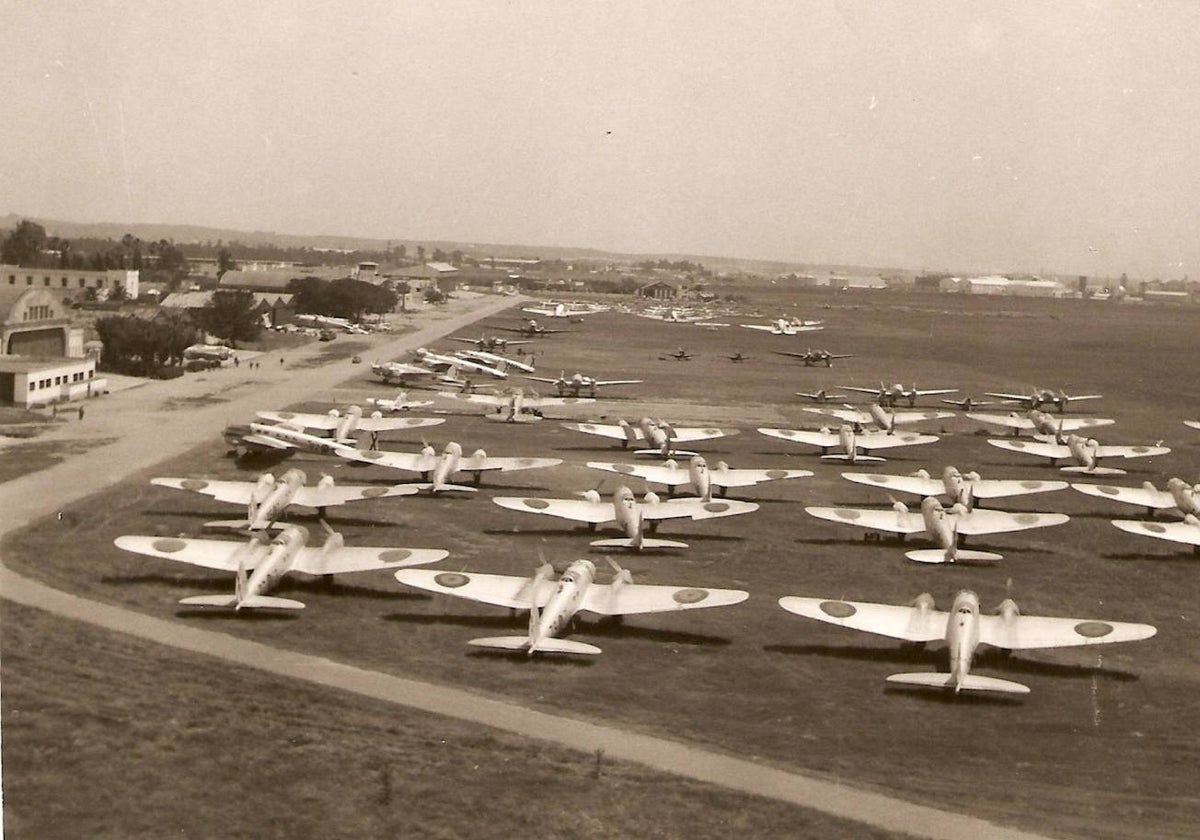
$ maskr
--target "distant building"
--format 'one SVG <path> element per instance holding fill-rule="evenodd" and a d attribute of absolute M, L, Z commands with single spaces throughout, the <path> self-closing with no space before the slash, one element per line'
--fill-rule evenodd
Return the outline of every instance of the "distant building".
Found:
<path fill-rule="evenodd" d="M 0 286 L 0 354 L 13 355 L 64 357 L 68 355 L 71 341 L 71 331 L 67 311 L 59 295 L 42 287 L 14 287 Z"/>
<path fill-rule="evenodd" d="M 253 310 L 260 318 L 265 315 L 264 325 L 277 326 L 294 322 L 295 311 L 293 305 L 294 294 L 288 293 L 253 292 L 255 302 Z M 206 307 L 212 298 L 214 291 L 173 292 L 160 303 L 160 309 L 184 310 L 192 314 Z"/>
<path fill-rule="evenodd" d="M 387 277 L 391 282 L 407 282 L 412 292 L 423 292 L 431 288 L 436 288 L 445 293 L 453 291 L 457 286 L 460 273 L 457 268 L 447 263 L 437 262 L 432 262 L 421 265 L 409 266 L 397 269 Z"/>
<path fill-rule="evenodd" d="M 658 300 L 667 300 L 674 299 L 678 294 L 678 288 L 673 284 L 662 281 L 658 281 L 641 286 L 637 290 L 637 295 L 640 297 Z"/>
<path fill-rule="evenodd" d="M 87 289 L 95 289 L 99 298 L 108 298 L 116 288 L 120 288 L 128 299 L 137 299 L 139 292 L 139 271 L 112 269 L 104 271 L 91 271 L 71 269 L 38 269 L 9 265 L 0 265 L 0 287 L 12 288 L 17 287 L 50 289 L 60 294 L 75 296 Z"/>
<path fill-rule="evenodd" d="M 1013 278 L 997 275 L 966 278 L 951 277 L 943 280 L 941 287 L 943 291 L 985 295 L 1006 296 L 1065 297 L 1069 294 L 1068 289 L 1058 282 L 1034 277 L 1026 278 Z"/>
<path fill-rule="evenodd" d="M 30 407 L 86 398 L 107 391 L 107 380 L 95 376 L 96 358 L 86 357 L 77 359 L 57 357 L 15 356 L 0 356 L 0 403 Z"/>

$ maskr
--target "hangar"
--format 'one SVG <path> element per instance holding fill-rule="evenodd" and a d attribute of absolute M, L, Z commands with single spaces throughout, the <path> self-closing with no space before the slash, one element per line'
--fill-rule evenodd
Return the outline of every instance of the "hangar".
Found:
<path fill-rule="evenodd" d="M 64 357 L 68 355 L 70 333 L 69 320 L 66 310 L 57 294 L 46 289 L 37 287 L 0 287 L 0 354 L 53 357 Z"/>

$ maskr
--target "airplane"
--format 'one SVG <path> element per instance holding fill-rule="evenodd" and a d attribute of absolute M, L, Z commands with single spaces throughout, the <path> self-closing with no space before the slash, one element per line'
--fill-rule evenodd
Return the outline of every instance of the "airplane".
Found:
<path fill-rule="evenodd" d="M 367 403 L 381 410 L 393 412 L 406 411 L 413 408 L 426 407 L 433 405 L 433 400 L 409 400 L 407 391 L 401 390 L 394 399 L 376 398 L 367 398 Z"/>
<path fill-rule="evenodd" d="M 852 463 L 863 462 L 879 462 L 887 460 L 881 457 L 858 454 L 858 450 L 868 450 L 935 443 L 939 440 L 936 436 L 907 433 L 903 434 L 876 432 L 856 433 L 850 425 L 842 424 L 836 434 L 824 429 L 816 432 L 801 430 L 758 428 L 758 432 L 764 435 L 790 441 L 804 443 L 820 447 L 822 460 L 845 460 Z M 830 453 L 829 448 L 840 445 L 842 452 Z"/>
<path fill-rule="evenodd" d="M 297 450 L 322 454 L 333 454 L 342 449 L 351 448 L 358 442 L 353 435 L 356 430 L 357 416 L 352 412 L 340 418 L 331 436 L 327 437 L 306 432 L 301 424 L 286 422 L 276 424 L 262 423 L 251 423 L 247 426 L 228 426 L 224 431 L 224 438 L 231 447 L 258 452 L 290 453 Z M 444 419 L 406 418 L 408 428 L 424 427 L 444 423 Z"/>
<path fill-rule="evenodd" d="M 1121 446 L 1101 445 L 1096 439 L 1086 439 L 1077 435 L 1069 435 L 1063 443 L 1001 439 L 988 439 L 988 443 L 995 447 L 1051 459 L 1051 466 L 1056 466 L 1058 460 L 1070 458 L 1076 465 L 1061 467 L 1061 471 L 1094 475 L 1125 475 L 1126 470 L 1098 466 L 1099 459 L 1118 457 L 1131 458 L 1156 456 L 1170 453 L 1170 448 L 1159 446 Z"/>
<path fill-rule="evenodd" d="M 675 443 L 685 443 L 706 440 L 739 434 L 738 429 L 702 428 L 677 428 L 669 424 L 644 417 L 634 426 L 621 419 L 617 425 L 588 423 L 562 423 L 563 428 L 614 439 L 621 441 L 622 448 L 628 448 L 629 444 L 645 443 L 649 448 L 634 450 L 637 455 L 656 455 L 666 459 L 674 456 L 691 457 L 698 453 L 673 448 Z"/>
<path fill-rule="evenodd" d="M 298 314 L 294 316 L 294 322 L 307 326 L 322 328 L 336 328 L 345 331 L 350 331 L 349 329 L 352 325 L 348 319 L 340 317 L 319 315 L 315 314 Z"/>
<path fill-rule="evenodd" d="M 794 335 L 804 332 L 824 330 L 824 327 L 820 321 L 802 321 L 797 319 L 777 318 L 766 324 L 740 324 L 740 327 L 769 332 L 773 335 Z"/>
<path fill-rule="evenodd" d="M 732 362 L 739 363 L 747 361 L 751 361 L 752 357 L 748 357 L 743 355 L 739 350 L 732 355 L 725 357 Z"/>
<path fill-rule="evenodd" d="M 919 513 L 911 512 L 904 503 L 896 502 L 890 510 L 823 507 L 805 507 L 806 512 L 815 517 L 838 523 L 854 525 L 876 531 L 885 531 L 903 536 L 925 533 L 940 545 L 935 549 L 912 550 L 905 553 L 906 558 L 923 563 L 954 563 L 960 561 L 994 561 L 1002 559 L 1002 555 L 991 552 L 968 550 L 960 547 L 966 536 L 1002 533 L 1059 525 L 1069 521 L 1068 515 L 1057 513 L 1011 513 L 982 509 L 969 510 L 959 503 L 945 509 L 936 498 L 930 496 L 923 499 Z"/>
<path fill-rule="evenodd" d="M 361 407 L 351 406 L 343 413 L 335 408 L 326 414 L 282 411 L 258 411 L 255 416 L 270 423 L 287 424 L 294 428 L 315 429 L 334 432 L 337 440 L 354 444 L 354 432 L 370 432 L 374 433 L 432 426 L 444 423 L 444 418 L 384 418 L 378 410 L 369 417 L 363 417 Z"/>
<path fill-rule="evenodd" d="M 595 655 L 602 652 L 598 646 L 558 637 L 571 627 L 577 612 L 587 611 L 619 620 L 625 615 L 732 605 L 748 599 L 748 592 L 736 590 L 637 584 L 632 582 L 631 574 L 609 558 L 614 573 L 611 583 L 597 584 L 595 564 L 587 559 L 575 560 L 555 582 L 553 568 L 546 562 L 537 570 L 532 579 L 514 576 L 421 570 L 401 570 L 394 574 L 400 583 L 420 589 L 445 594 L 512 609 L 530 609 L 529 630 L 526 636 L 493 637 L 474 639 L 467 644 L 482 647 L 536 653 L 567 653 Z"/>
<path fill-rule="evenodd" d="M 410 485 L 397 485 L 392 487 L 370 486 L 336 486 L 331 476 L 325 474 L 314 487 L 306 487 L 307 475 L 301 470 L 292 468 L 278 478 L 265 472 L 256 482 L 165 477 L 153 477 L 150 484 L 203 494 L 222 502 L 247 506 L 246 519 L 205 523 L 206 527 L 238 528 L 253 531 L 269 529 L 282 517 L 286 509 L 293 504 L 316 509 L 319 517 L 324 518 L 328 507 L 344 505 L 348 502 L 416 494 L 418 490 Z"/>
<path fill-rule="evenodd" d="M 435 370 L 456 370 L 460 369 L 489 375 L 495 378 L 507 379 L 507 374 L 503 368 L 491 366 L 481 362 L 457 356 L 448 356 L 433 353 L 425 348 L 421 347 L 412 351 L 415 359 L 420 364 Z"/>
<path fill-rule="evenodd" d="M 681 347 L 670 354 L 659 356 L 660 360 L 689 361 L 693 358 L 693 354 L 688 353 Z"/>
<path fill-rule="evenodd" d="M 1168 480 L 1165 490 L 1159 490 L 1150 482 L 1144 482 L 1141 487 L 1134 488 L 1078 483 L 1071 483 L 1072 488 L 1086 495 L 1110 499 L 1114 501 L 1144 507 L 1148 518 L 1152 517 L 1155 510 L 1175 509 L 1185 516 L 1189 515 L 1200 515 L 1200 483 L 1194 486 L 1176 476 Z"/>
<path fill-rule="evenodd" d="M 656 320 L 666 323 L 689 324 L 704 327 L 728 327 L 729 323 L 719 323 L 706 320 L 710 315 L 706 313 L 696 313 L 678 309 L 671 309 L 664 312 L 658 311 L 651 311 L 636 313 L 640 317 Z"/>
<path fill-rule="evenodd" d="M 719 488 L 719 497 L 725 497 L 727 488 L 753 486 L 766 481 L 804 477 L 810 477 L 814 474 L 808 470 L 764 469 L 731 469 L 726 462 L 720 460 L 715 467 L 710 469 L 705 459 L 700 454 L 691 458 L 686 467 L 671 459 L 660 465 L 626 464 L 621 463 L 587 462 L 586 467 L 626 475 L 634 475 L 650 483 L 665 484 L 669 498 L 678 486 L 689 485 L 697 496 L 706 501 L 713 499 L 713 487 Z"/>
<path fill-rule="evenodd" d="M 532 380 L 555 385 L 558 395 L 562 396 L 567 393 L 577 397 L 586 389 L 589 396 L 593 398 L 596 396 L 596 389 L 605 386 L 635 384 L 640 384 L 645 380 L 599 380 L 594 377 L 577 372 L 570 378 L 565 376 L 565 371 L 561 371 L 559 377 L 555 379 L 532 376 L 524 377 Z"/>
<path fill-rule="evenodd" d="M 950 399 L 942 398 L 940 402 L 954 406 L 966 412 L 970 412 L 974 408 L 982 406 L 993 405 L 994 403 L 990 401 L 980 401 L 969 395 L 961 399 Z"/>
<path fill-rule="evenodd" d="M 525 336 L 539 336 L 574 332 L 570 330 L 553 329 L 542 327 L 536 319 L 529 319 L 518 327 L 509 327 L 505 326 L 495 327 L 499 330 L 518 333 Z"/>
<path fill-rule="evenodd" d="M 542 397 L 534 395 L 525 395 L 518 388 L 507 394 L 492 395 L 480 394 L 455 394 L 441 391 L 440 397 L 484 405 L 489 407 L 483 418 L 496 422 L 525 423 L 541 421 L 542 417 L 540 409 L 548 406 L 573 405 L 594 403 L 595 399 L 572 397 Z"/>
<path fill-rule="evenodd" d="M 874 396 L 880 405 L 887 407 L 894 406 L 901 400 L 907 400 L 910 407 L 915 407 L 916 399 L 921 396 L 955 393 L 958 389 L 932 389 L 918 390 L 915 385 L 911 389 L 907 389 L 898 383 L 888 386 L 881 383 L 878 389 L 850 386 L 836 386 L 849 390 Z"/>
<path fill-rule="evenodd" d="M 1200 517 L 1192 513 L 1187 513 L 1182 522 L 1170 522 L 1127 520 L 1112 520 L 1112 524 L 1119 529 L 1128 533 L 1185 544 L 1192 544 L 1194 553 L 1200 557 Z"/>
<path fill-rule="evenodd" d="M 474 339 L 462 337 L 451 337 L 452 340 L 473 344 L 477 349 L 485 351 L 503 350 L 508 347 L 533 343 L 531 341 L 523 340 L 512 340 L 500 337 L 481 335 L 480 339 Z"/>
<path fill-rule="evenodd" d="M 1194 429 L 1200 429 L 1200 420 L 1195 421 L 1189 420 L 1185 420 L 1184 423 L 1187 426 Z"/>
<path fill-rule="evenodd" d="M 233 607 L 236 611 L 245 608 L 303 609 L 305 605 L 296 600 L 266 595 L 289 572 L 323 576 L 428 564 L 444 559 L 450 552 L 439 549 L 372 547 L 345 547 L 343 537 L 323 523 L 328 535 L 322 547 L 308 546 L 308 530 L 299 526 L 287 526 L 268 544 L 255 535 L 247 543 L 219 540 L 127 535 L 118 537 L 114 545 L 126 551 L 236 573 L 235 592 L 231 595 L 206 595 L 183 598 L 178 603 L 188 606 Z"/>
<path fill-rule="evenodd" d="M 563 463 L 561 458 L 490 457 L 480 448 L 469 456 L 463 456 L 461 444 L 452 441 L 447 444 L 440 455 L 428 444 L 418 453 L 372 450 L 366 451 L 345 447 L 338 449 L 337 454 L 348 460 L 371 464 L 422 474 L 424 483 L 413 485 L 432 492 L 449 490 L 475 492 L 475 488 L 447 483 L 447 479 L 456 472 L 469 472 L 473 474 L 474 484 L 479 486 L 484 471 L 512 471 L 552 467 Z"/>
<path fill-rule="evenodd" d="M 1083 619 L 1021 615 L 1013 599 L 1007 598 L 1000 604 L 996 615 L 981 615 L 978 596 L 974 592 L 963 590 L 958 593 L 949 612 L 935 609 L 932 596 L 924 592 L 910 606 L 786 596 L 779 600 L 780 606 L 789 612 L 828 623 L 921 644 L 933 641 L 946 641 L 949 655 L 949 673 L 924 672 L 896 674 L 886 678 L 889 683 L 953 689 L 956 694 L 962 690 L 1028 694 L 1029 687 L 1012 681 L 970 674 L 970 670 L 978 644 L 984 644 L 1006 650 L 1050 648 L 1141 640 L 1155 636 L 1156 628 L 1152 625 Z"/>
<path fill-rule="evenodd" d="M 1069 402 L 1103 398 L 1100 394 L 1080 395 L 1068 395 L 1062 390 L 1056 391 L 1046 388 L 1036 388 L 1025 394 L 1016 394 L 992 392 L 988 392 L 984 395 L 994 397 L 1006 401 L 1020 403 L 1029 409 L 1038 409 L 1043 405 L 1055 405 L 1058 409 L 1059 413 L 1063 413 Z"/>
<path fill-rule="evenodd" d="M 435 377 L 440 376 L 438 372 L 423 366 L 393 361 L 391 362 L 371 364 L 371 369 L 373 373 L 386 383 L 403 383 L 415 377 Z"/>
<path fill-rule="evenodd" d="M 831 367 L 833 360 L 853 357 L 853 354 L 834 354 L 826 350 L 815 350 L 808 349 L 803 353 L 787 351 L 774 351 L 778 354 L 798 358 L 802 360 L 805 366 L 811 366 L 823 364 L 827 367 Z"/>
<path fill-rule="evenodd" d="M 969 412 L 964 416 L 982 423 L 1011 429 L 1014 437 L 1022 431 L 1032 431 L 1041 439 L 1048 438 L 1054 442 L 1062 437 L 1062 433 L 1111 425 L 1115 423 L 1113 419 L 1099 418 L 1070 418 L 1060 417 L 1056 420 L 1053 416 L 1036 409 L 1031 409 L 1024 416 L 1015 412 L 1005 415 Z"/>
<path fill-rule="evenodd" d="M 498 355 L 481 350 L 458 351 L 454 356 L 461 358 L 494 366 L 498 370 L 505 370 L 510 367 L 529 372 L 533 372 L 535 368 L 532 364 Z"/>
<path fill-rule="evenodd" d="M 535 307 L 523 307 L 521 311 L 552 318 L 577 318 L 606 311 L 606 308 L 593 305 L 580 305 L 549 301 Z"/>
<path fill-rule="evenodd" d="M 911 475 L 902 476 L 859 473 L 842 473 L 843 478 L 853 482 L 926 497 L 948 495 L 953 505 L 962 505 L 968 510 L 976 509 L 978 500 L 1016 496 L 1061 490 L 1068 486 L 1066 481 L 1013 480 L 984 479 L 976 472 L 962 473 L 954 466 L 946 466 L 940 478 L 933 478 L 927 470 L 920 470 Z"/>
<path fill-rule="evenodd" d="M 942 411 L 905 411 L 897 412 L 893 409 L 886 411 L 878 404 L 871 404 L 865 412 L 848 406 L 844 409 L 836 409 L 805 407 L 803 411 L 833 417 L 858 427 L 865 427 L 873 423 L 878 429 L 891 433 L 895 431 L 896 426 L 930 420 L 955 417 L 952 412 Z"/>
<path fill-rule="evenodd" d="M 661 501 L 655 493 L 646 493 L 640 503 L 628 487 L 620 486 L 609 501 L 604 501 L 597 490 L 584 491 L 582 499 L 548 499 L 537 497 L 494 497 L 493 502 L 506 509 L 548 515 L 588 524 L 591 531 L 601 524 L 613 522 L 624 532 L 625 537 L 592 541 L 591 545 L 596 547 L 641 549 L 646 548 L 687 548 L 687 543 L 660 539 L 644 534 L 656 532 L 658 521 L 672 518 L 709 519 L 749 513 L 759 509 L 756 503 L 730 500 L 708 501 L 698 498 L 678 498 Z"/>
<path fill-rule="evenodd" d="M 821 389 L 814 393 L 796 392 L 796 396 L 804 397 L 818 403 L 824 403 L 846 399 L 847 395 L 842 394 L 830 393 L 823 389 Z"/>

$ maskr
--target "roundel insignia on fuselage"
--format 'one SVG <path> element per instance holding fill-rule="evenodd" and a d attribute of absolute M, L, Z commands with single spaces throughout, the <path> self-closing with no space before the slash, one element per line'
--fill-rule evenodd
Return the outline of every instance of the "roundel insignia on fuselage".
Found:
<path fill-rule="evenodd" d="M 446 572 L 435 575 L 434 580 L 438 585 L 450 588 L 457 588 L 466 585 L 470 580 L 468 576 L 464 574 L 456 572 Z"/>
<path fill-rule="evenodd" d="M 1075 632 L 1082 636 L 1089 638 L 1097 638 L 1105 636 L 1113 632 L 1114 628 L 1108 623 L 1097 621 L 1086 621 L 1078 624 L 1074 627 Z"/>
<path fill-rule="evenodd" d="M 698 603 L 708 597 L 709 594 L 707 590 L 694 588 L 678 589 L 672 596 L 675 601 L 681 604 L 693 604 Z"/>
<path fill-rule="evenodd" d="M 837 618 L 847 618 L 852 616 L 857 613 L 857 608 L 850 604 L 845 602 L 833 601 L 824 601 L 819 604 L 820 609 L 828 615 Z"/>
<path fill-rule="evenodd" d="M 544 510 L 550 506 L 548 500 L 532 498 L 534 499 L 527 499 L 523 500 L 523 504 L 531 509 L 540 510 Z"/>
<path fill-rule="evenodd" d="M 185 541 L 175 538 L 163 538 L 154 540 L 152 544 L 152 548 L 157 551 L 172 553 L 183 550 L 188 545 Z"/>
<path fill-rule="evenodd" d="M 201 490 L 208 486 L 209 482 L 197 479 L 186 479 L 181 482 L 181 488 L 187 490 L 196 491 Z"/>

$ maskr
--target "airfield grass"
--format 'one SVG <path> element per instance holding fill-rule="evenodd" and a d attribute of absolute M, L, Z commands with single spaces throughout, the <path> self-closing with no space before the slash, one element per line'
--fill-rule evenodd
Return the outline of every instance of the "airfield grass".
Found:
<path fill-rule="evenodd" d="M 104 438 L 95 439 L 72 439 L 38 442 L 23 442 L 0 449 L 0 484 L 30 473 L 51 467 L 71 456 L 110 443 L 112 439 Z"/>
<path fill-rule="evenodd" d="M 484 605 L 405 591 L 388 574 L 343 577 L 335 588 L 304 580 L 286 581 L 281 592 L 309 604 L 302 616 L 269 621 L 183 611 L 178 597 L 233 588 L 224 576 L 123 553 L 111 541 L 122 533 L 200 535 L 204 520 L 229 518 L 232 508 L 147 484 L 150 475 L 252 477 L 265 465 L 229 460 L 215 440 L 11 538 L 5 556 L 15 569 L 90 597 L 402 675 L 452 683 L 544 708 L 698 743 L 1053 835 L 1096 838 L 1193 836 L 1200 819 L 1200 705 L 1200 645 L 1196 645 L 1197 561 L 1186 547 L 1125 535 L 1106 521 L 1141 513 L 1067 490 L 995 504 L 1009 510 L 1062 510 L 1074 518 L 1064 526 L 971 542 L 1006 555 L 993 567 L 926 567 L 903 559 L 908 543 L 863 541 L 861 531 L 807 517 L 804 504 L 887 506 L 886 494 L 841 480 L 845 465 L 820 462 L 809 448 L 759 436 L 754 426 L 818 427 L 823 418 L 803 412 L 794 391 L 898 381 L 974 394 L 1043 385 L 1106 395 L 1086 408 L 1119 424 L 1096 435 L 1115 444 L 1167 440 L 1171 455 L 1127 462 L 1126 485 L 1200 473 L 1200 437 L 1181 423 L 1200 405 L 1200 382 L 1181 374 L 1193 352 L 1200 319 L 1194 309 L 922 295 L 809 294 L 777 299 L 761 289 L 762 313 L 825 317 L 828 330 L 795 337 L 662 324 L 612 312 L 536 343 L 540 372 L 646 379 L 610 400 L 570 410 L 578 419 L 633 419 L 648 413 L 676 422 L 739 426 L 741 435 L 698 445 L 708 458 L 740 467 L 785 466 L 815 470 L 816 476 L 745 490 L 762 508 L 746 517 L 662 526 L 662 535 L 691 543 L 687 552 L 619 557 L 641 582 L 745 588 L 752 599 L 737 607 L 627 619 L 621 627 L 584 620 L 576 635 L 606 649 L 596 660 L 528 659 L 478 653 L 465 647 L 470 637 L 524 632 L 524 620 Z M 562 467 L 487 479 L 479 494 L 366 502 L 329 512 L 348 544 L 447 548 L 446 569 L 531 574 L 540 553 L 560 568 L 589 552 L 587 531 L 555 518 L 516 514 L 487 503 L 495 495 L 559 496 L 594 487 L 611 493 L 618 477 L 585 469 L 586 460 L 622 461 L 631 456 L 551 422 L 519 427 L 490 423 L 451 407 L 446 425 L 423 430 L 436 447 L 451 439 L 496 455 L 552 455 L 566 459 Z M 785 594 L 903 603 L 928 590 L 944 609 L 963 587 L 977 591 L 986 610 L 1011 593 L 1025 613 L 1154 623 L 1159 635 L 1142 643 L 979 657 L 977 671 L 1029 684 L 1033 694 L 1017 699 L 887 689 L 883 677 L 901 671 L 946 669 L 944 651 L 907 649 L 882 639 L 785 614 L 774 602 Z M 848 469 L 899 474 L 951 464 L 998 478 L 1063 476 L 1037 460 L 988 447 L 972 422 L 957 418 L 928 425 L 946 436 L 932 446 L 893 450 L 888 463 Z M 405 481 L 405 474 L 299 455 L 286 464 L 351 483 Z M 857 354 L 832 369 L 806 367 L 771 351 L 810 346 Z M 339 403 L 391 391 L 364 372 L 323 396 Z M 691 363 L 659 360 L 680 345 L 697 356 Z M 738 365 L 723 358 L 736 350 L 753 359 Z"/>

